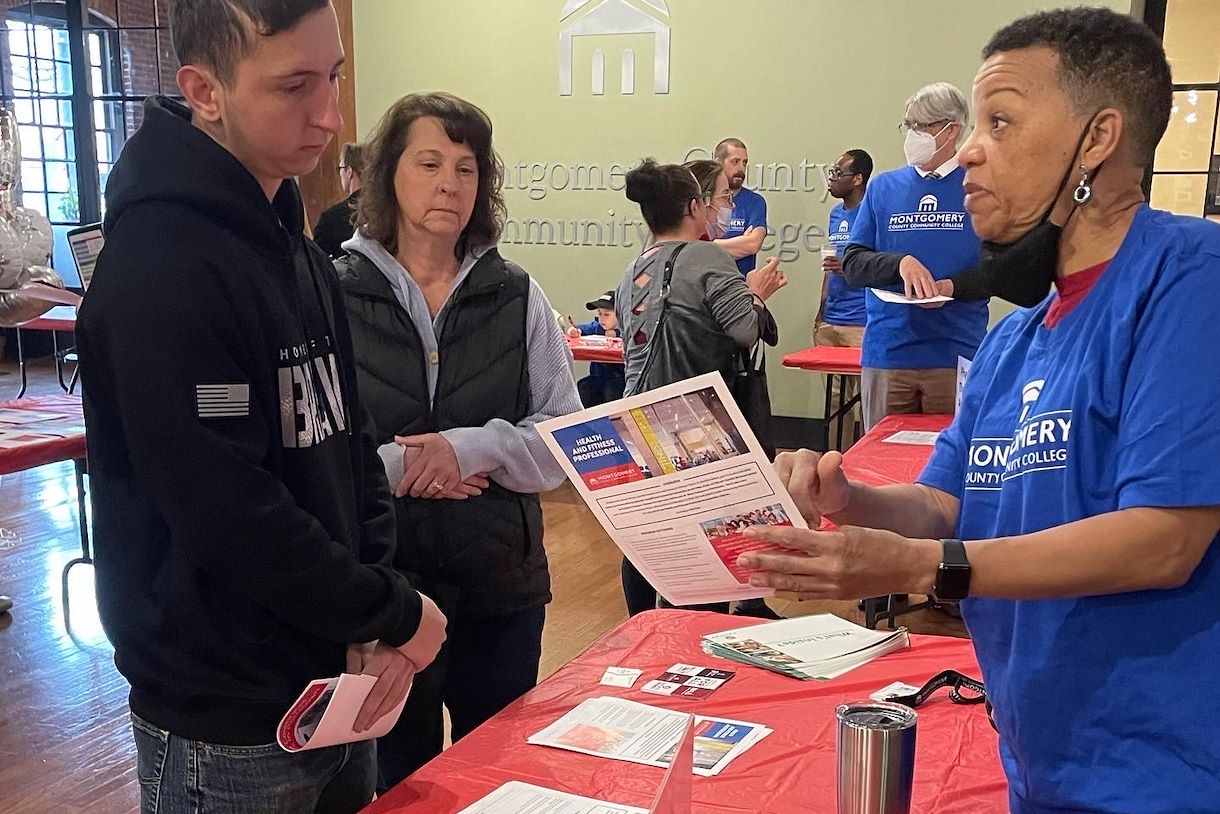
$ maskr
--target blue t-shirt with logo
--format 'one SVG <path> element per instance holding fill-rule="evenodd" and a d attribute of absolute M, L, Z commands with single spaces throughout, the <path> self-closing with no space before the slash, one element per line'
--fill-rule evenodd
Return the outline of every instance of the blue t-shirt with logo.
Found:
<path fill-rule="evenodd" d="M 767 206 L 764 198 L 759 194 L 747 188 L 743 187 L 734 194 L 734 206 L 731 224 L 722 239 L 729 239 L 738 237 L 757 227 L 767 229 Z M 736 263 L 742 274 L 747 274 L 755 268 L 757 263 L 757 254 L 736 259 Z"/>
<path fill-rule="evenodd" d="M 823 318 L 828 324 L 848 326 L 862 326 L 866 324 L 865 289 L 851 286 L 841 273 L 830 273 L 826 301 L 823 311 Z M 840 202 L 832 208 L 829 216 L 828 233 L 828 241 L 836 250 L 837 254 L 841 260 L 850 236 L 851 229 L 861 206 L 849 209 Z"/>
<path fill-rule="evenodd" d="M 968 541 L 1026 534 L 1133 507 L 1220 506 L 1220 373 L 1213 358 L 1220 343 L 1220 225 L 1143 207 L 1116 255 L 1091 291 L 1053 330 L 1041 325 L 1055 294 L 1038 306 L 1009 315 L 986 339 L 972 365 L 958 418 L 940 438 L 920 482 L 960 498 L 957 536 Z M 1140 814 L 1186 814 L 1220 809 L 1220 547 L 1214 540 L 1190 579 L 1179 588 L 1057 600 L 966 599 L 961 605 L 993 703 L 1014 814 L 1087 811 Z"/>
<path fill-rule="evenodd" d="M 981 243 L 964 208 L 963 168 L 959 167 L 941 179 L 922 179 L 912 166 L 880 174 L 870 182 L 851 231 L 850 242 L 882 252 L 896 252 L 913 255 L 928 268 L 935 280 L 948 278 L 979 265 Z M 949 302 L 935 310 L 910 305 L 885 303 L 870 291 L 865 293 L 868 318 L 861 363 L 866 367 L 889 369 L 956 368 L 958 355 L 972 360 L 987 328 L 988 312 L 987 302 Z M 904 289 L 900 281 L 888 288 L 900 292 Z"/>

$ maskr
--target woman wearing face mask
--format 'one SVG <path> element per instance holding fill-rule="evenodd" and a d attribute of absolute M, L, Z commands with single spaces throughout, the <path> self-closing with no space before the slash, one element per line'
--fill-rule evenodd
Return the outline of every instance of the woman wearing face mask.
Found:
<path fill-rule="evenodd" d="M 641 212 L 652 233 L 653 242 L 628 268 L 614 298 L 624 341 L 627 396 L 633 395 L 716 370 L 730 383 L 738 369 L 740 352 L 751 349 L 775 325 L 763 303 L 788 282 L 774 258 L 743 278 L 728 252 L 701 239 L 720 230 L 718 211 L 733 209 L 724 170 L 713 161 L 697 162 L 694 171 L 681 165 L 660 165 L 649 158 L 626 175 L 626 197 L 640 205 Z M 656 607 L 657 593 L 624 559 L 623 578 L 629 613 L 634 614 Z M 665 267 L 672 259 L 673 267 L 663 328 L 658 336 L 652 334 L 660 309 L 660 296 Z M 727 611 L 727 603 L 714 609 Z"/>
<path fill-rule="evenodd" d="M 941 437 L 919 484 L 875 489 L 846 481 L 836 453 L 782 455 L 777 468 L 810 522 L 828 514 L 840 531 L 755 534 L 796 549 L 791 555 L 742 557 L 742 564 L 765 567 L 756 583 L 824 598 L 925 592 L 961 603 L 988 689 L 1015 814 L 1062 812 L 1214 813 L 1220 797 L 1220 746 L 1215 688 L 1220 669 L 1220 632 L 1215 604 L 1220 593 L 1220 381 L 1212 357 L 1220 340 L 1220 225 L 1147 207 L 1141 185 L 1171 114 L 1171 74 L 1157 35 L 1129 17 L 1100 8 L 1035 13 L 993 36 L 973 86 L 978 125 L 959 153 L 965 172 L 966 204 L 980 237 L 1028 261 L 1003 273 L 1053 279 L 1055 291 L 1035 307 L 1013 313 L 991 332 L 975 359 L 956 421 Z"/>
<path fill-rule="evenodd" d="M 727 181 L 727 176 L 721 163 L 711 160 L 696 160 L 688 162 L 683 165 L 695 178 L 706 200 L 710 202 L 711 209 L 708 213 L 707 228 L 700 239 L 706 241 L 714 241 L 723 237 L 730 227 L 734 208 L 734 198 Z M 722 191 L 718 189 L 720 180 L 725 180 Z"/>

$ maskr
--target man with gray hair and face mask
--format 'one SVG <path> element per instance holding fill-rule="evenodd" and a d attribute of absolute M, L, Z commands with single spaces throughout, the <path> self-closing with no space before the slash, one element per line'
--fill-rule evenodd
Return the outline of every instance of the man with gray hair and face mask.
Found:
<path fill-rule="evenodd" d="M 941 81 L 919 89 L 906 102 L 904 121 L 900 125 L 908 166 L 873 178 L 860 207 L 843 260 L 844 276 L 852 286 L 888 289 L 912 298 L 934 297 L 938 294 L 937 282 L 978 266 L 981 245 L 964 207 L 963 174 L 955 153 L 965 131 L 969 107 L 960 89 Z M 862 354 L 862 401 L 866 428 L 870 428 L 887 415 L 902 413 L 953 413 L 958 356 L 972 359 L 986 331 L 988 312 L 986 301 L 944 303 L 942 307 L 920 307 L 910 304 L 886 303 L 870 291 L 866 295 L 867 325 Z"/>

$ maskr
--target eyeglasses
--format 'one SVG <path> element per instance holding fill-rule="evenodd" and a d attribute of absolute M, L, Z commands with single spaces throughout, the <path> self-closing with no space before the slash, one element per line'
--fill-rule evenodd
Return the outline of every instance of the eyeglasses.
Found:
<path fill-rule="evenodd" d="M 905 120 L 898 125 L 898 129 L 901 134 L 905 135 L 912 130 L 917 130 L 922 132 L 933 133 L 941 129 L 946 125 L 950 123 L 950 120 L 940 120 L 924 123 L 909 120 Z"/>
<path fill-rule="evenodd" d="M 734 195 L 730 192 L 727 191 L 718 196 L 710 196 L 710 200 L 714 202 L 721 201 L 727 206 L 732 206 L 734 201 Z"/>
<path fill-rule="evenodd" d="M 337 168 L 339 171 L 352 169 L 349 165 L 344 165 L 340 164 Z"/>
<path fill-rule="evenodd" d="M 828 180 L 838 180 L 844 177 L 853 176 L 859 174 L 859 173 L 853 170 L 847 171 L 835 164 L 831 164 L 828 168 L 826 173 Z"/>

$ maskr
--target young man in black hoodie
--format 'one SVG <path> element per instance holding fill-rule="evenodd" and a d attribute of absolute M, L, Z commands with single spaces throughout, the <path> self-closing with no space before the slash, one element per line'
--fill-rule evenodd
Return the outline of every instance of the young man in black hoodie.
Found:
<path fill-rule="evenodd" d="M 302 233 L 302 207 L 293 176 L 311 171 L 340 124 L 335 83 L 344 59 L 335 14 L 328 0 L 177 0 L 170 5 L 174 42 L 182 66 L 177 79 L 190 108 L 161 97 L 147 102 L 144 123 L 123 150 L 107 186 L 106 243 L 77 324 L 94 507 L 99 608 L 120 670 L 128 680 L 144 812 L 352 812 L 368 802 L 375 784 L 372 741 L 289 754 L 275 744 L 276 723 L 310 680 L 361 671 L 380 676 L 356 723 L 365 730 L 404 697 L 412 675 L 432 661 L 444 637 L 445 617 L 390 566 L 395 535 L 390 493 L 359 394 L 341 294 L 326 257 Z"/>

